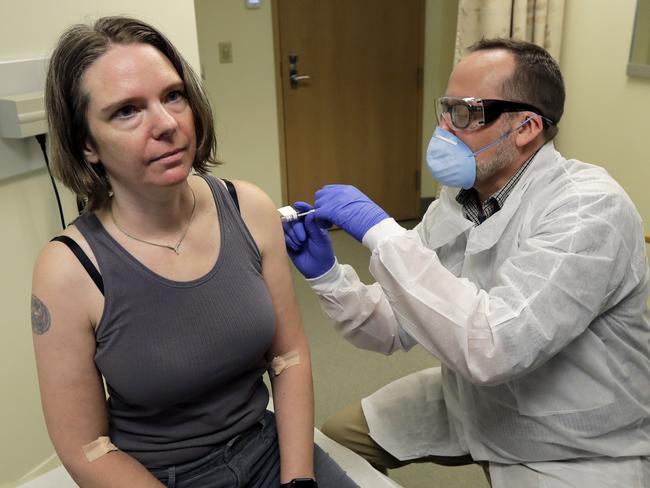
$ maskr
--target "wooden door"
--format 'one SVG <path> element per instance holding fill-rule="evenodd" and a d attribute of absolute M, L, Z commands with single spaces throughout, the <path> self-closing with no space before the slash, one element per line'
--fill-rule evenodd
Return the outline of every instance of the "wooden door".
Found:
<path fill-rule="evenodd" d="M 342 183 L 355 185 L 397 219 L 416 218 L 419 212 L 421 149 L 422 58 L 424 22 L 424 0 L 278 0 L 273 3 L 274 8 L 281 105 L 280 119 L 284 140 L 284 177 L 288 202 L 299 200 L 313 202 L 314 192 L 325 184 Z M 303 78 L 293 88 L 290 79 L 290 56 L 297 56 L 294 73 Z"/>

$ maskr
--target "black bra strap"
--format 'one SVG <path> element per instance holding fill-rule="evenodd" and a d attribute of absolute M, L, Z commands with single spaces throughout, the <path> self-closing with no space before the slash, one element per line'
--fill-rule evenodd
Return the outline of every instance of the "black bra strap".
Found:
<path fill-rule="evenodd" d="M 81 248 L 74 240 L 67 236 L 55 236 L 51 241 L 58 241 L 68 246 L 68 247 L 75 255 L 86 270 L 102 294 L 104 296 L 104 289 L 102 276 L 83 250 Z"/>
<path fill-rule="evenodd" d="M 102 294 L 104 296 L 104 289 L 102 276 L 83 250 L 79 246 L 76 241 L 67 236 L 57 236 L 50 240 L 53 241 L 58 241 L 68 246 L 68 247 L 75 255 L 83 266 Z M 226 179 L 222 179 L 226 185 L 227 189 L 233 200 L 238 210 L 240 210 L 237 193 L 233 183 Z"/>
<path fill-rule="evenodd" d="M 240 210 L 237 193 L 235 188 L 232 182 L 226 179 L 221 178 L 223 179 L 222 180 L 225 184 L 238 210 L 240 211 Z"/>

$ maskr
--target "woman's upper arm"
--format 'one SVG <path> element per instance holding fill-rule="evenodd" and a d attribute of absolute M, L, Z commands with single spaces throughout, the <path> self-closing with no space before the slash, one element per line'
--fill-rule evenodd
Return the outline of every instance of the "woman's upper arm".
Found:
<path fill-rule="evenodd" d="M 239 198 L 242 217 L 250 231 L 262 255 L 263 276 L 272 299 L 276 313 L 277 329 L 272 354 L 283 354 L 295 347 L 304 337 L 301 320 L 293 286 L 293 279 L 287 255 L 281 222 L 275 206 L 269 197 L 260 189 L 253 184 L 236 180 L 235 185 Z"/>
<path fill-rule="evenodd" d="M 46 422 L 51 439 L 63 463 L 70 468 L 80 462 L 84 462 L 82 446 L 109 432 L 102 379 L 94 363 L 95 339 L 90 310 L 96 289 L 88 286 L 89 279 L 76 259 L 66 247 L 58 243 L 49 243 L 40 254 L 34 267 L 31 314 L 34 346 L 41 397 Z"/>

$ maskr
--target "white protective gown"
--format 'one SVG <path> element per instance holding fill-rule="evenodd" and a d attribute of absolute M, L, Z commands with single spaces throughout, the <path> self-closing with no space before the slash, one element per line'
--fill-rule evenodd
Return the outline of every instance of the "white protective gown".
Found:
<path fill-rule="evenodd" d="M 461 205 L 455 201 L 458 189 L 445 188 L 415 229 L 407 231 L 389 219 L 377 225 L 364 237 L 364 243 L 373 250 L 369 268 L 377 283 L 364 285 L 350 266 L 337 264 L 325 275 L 310 281 L 328 315 L 335 320 L 338 331 L 356 346 L 388 354 L 418 343 L 440 360 L 443 366 L 416 373 L 389 384 L 361 402 L 374 440 L 396 457 L 405 461 L 431 454 L 450 456 L 470 453 L 474 459 L 506 464 L 595 457 L 648 456 L 650 452 L 650 323 L 647 304 L 648 269 L 641 218 L 624 190 L 601 168 L 562 157 L 549 142 L 537 154 L 500 210 L 478 227 L 464 217 Z"/>

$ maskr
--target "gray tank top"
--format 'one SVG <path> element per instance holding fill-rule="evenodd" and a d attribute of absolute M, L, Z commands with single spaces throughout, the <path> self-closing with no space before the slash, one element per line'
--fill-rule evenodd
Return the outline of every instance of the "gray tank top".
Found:
<path fill-rule="evenodd" d="M 111 439 L 116 446 L 132 456 L 149 469 L 179 464 L 204 456 L 215 447 L 261 420 L 268 401 L 268 391 L 262 380 L 267 364 L 265 357 L 275 333 L 275 313 L 262 274 L 262 265 L 259 251 L 224 185 L 213 177 L 205 177 L 212 190 L 220 218 L 221 250 L 214 267 L 202 278 L 185 282 L 176 282 L 158 275 L 140 263 L 109 235 L 94 214 L 83 215 L 74 222 L 95 253 L 105 288 L 105 303 L 102 317 L 97 327 L 95 363 L 106 380 L 109 395 L 108 404 Z"/>

